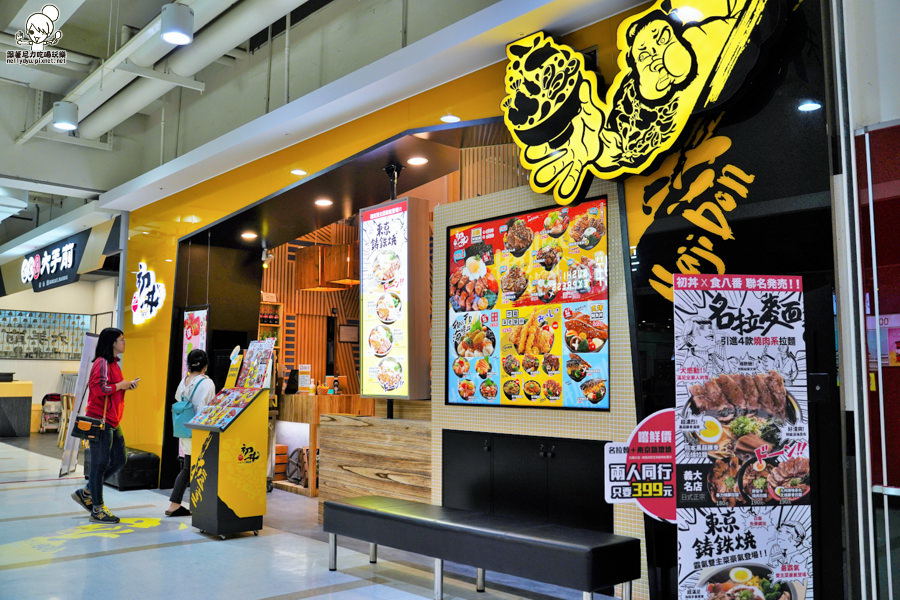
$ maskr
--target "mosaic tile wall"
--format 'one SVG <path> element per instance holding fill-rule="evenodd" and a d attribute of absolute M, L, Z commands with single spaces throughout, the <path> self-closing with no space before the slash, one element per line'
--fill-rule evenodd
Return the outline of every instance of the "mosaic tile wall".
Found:
<path fill-rule="evenodd" d="M 591 186 L 588 197 L 606 194 L 608 198 L 609 232 L 610 379 L 609 384 L 611 407 L 610 412 L 598 412 L 445 405 L 446 346 L 443 342 L 447 325 L 447 303 L 444 285 L 447 279 L 446 230 L 448 226 L 493 218 L 516 212 L 553 206 L 552 198 L 537 194 L 525 186 L 437 207 L 434 214 L 434 279 L 436 287 L 433 294 L 432 349 L 432 386 L 432 502 L 440 505 L 442 494 L 441 468 L 442 460 L 442 430 L 449 429 L 625 442 L 636 424 L 630 337 L 625 288 L 626 266 L 623 259 L 617 188 L 615 183 L 598 180 Z M 640 538 L 645 549 L 643 514 L 636 506 L 617 504 L 614 509 L 614 533 Z M 633 594 L 636 599 L 648 599 L 647 564 L 645 559 L 642 563 L 642 579 L 634 585 Z"/>

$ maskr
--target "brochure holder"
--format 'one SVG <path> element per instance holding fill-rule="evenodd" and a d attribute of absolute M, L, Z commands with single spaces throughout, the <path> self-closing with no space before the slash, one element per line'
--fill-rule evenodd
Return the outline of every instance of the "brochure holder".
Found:
<path fill-rule="evenodd" d="M 268 458 L 267 430 L 269 390 L 254 388 L 232 388 L 221 391 L 211 406 L 213 410 L 202 413 L 186 425 L 194 431 L 192 436 L 191 495 L 192 525 L 202 531 L 221 536 L 247 531 L 257 532 L 261 529 L 266 508 L 266 482 Z"/>
<path fill-rule="evenodd" d="M 221 536 L 248 531 L 258 532 L 262 527 L 266 506 L 268 459 L 268 425 L 270 390 L 263 388 L 265 374 L 271 361 L 273 339 L 266 342 L 251 342 L 234 387 L 226 387 L 186 425 L 192 430 L 191 473 L 191 495 L 192 525 L 204 532 Z M 235 351 L 231 371 L 236 371 L 241 357 Z"/>

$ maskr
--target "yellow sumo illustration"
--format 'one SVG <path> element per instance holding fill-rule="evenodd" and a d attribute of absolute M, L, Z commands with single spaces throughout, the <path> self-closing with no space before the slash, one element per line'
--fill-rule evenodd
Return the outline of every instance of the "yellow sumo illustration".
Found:
<path fill-rule="evenodd" d="M 531 188 L 540 193 L 551 191 L 559 204 L 568 204 L 577 198 L 590 174 L 606 179 L 641 172 L 676 141 L 693 111 L 711 106 L 718 101 L 741 54 L 750 42 L 750 35 L 761 20 L 766 0 L 691 0 L 689 12 L 675 2 L 660 0 L 647 10 L 623 21 L 617 32 L 619 70 L 603 101 L 599 99 L 596 74 L 585 68 L 582 54 L 538 32 L 506 46 L 509 60 L 505 78 L 506 95 L 501 104 L 505 122 L 520 150 L 520 163 L 530 171 Z"/>

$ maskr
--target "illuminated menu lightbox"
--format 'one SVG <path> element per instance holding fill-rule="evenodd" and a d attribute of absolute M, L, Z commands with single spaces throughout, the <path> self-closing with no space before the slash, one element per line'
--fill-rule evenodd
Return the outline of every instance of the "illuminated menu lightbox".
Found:
<path fill-rule="evenodd" d="M 531 211 L 448 228 L 448 280 L 445 284 L 448 296 L 446 388 L 448 404 L 491 405 L 599 410 L 609 410 L 608 285 L 607 252 L 607 199 L 603 197 L 564 207 Z"/>
<path fill-rule="evenodd" d="M 430 280 L 428 254 L 429 234 L 427 205 L 421 200 L 405 198 L 375 206 L 360 212 L 361 358 L 361 392 L 362 396 L 408 399 L 428 399 L 430 395 L 429 363 L 430 353 L 428 298 L 416 294 L 416 290 L 429 290 Z M 417 298 L 410 302 L 411 294 Z"/>

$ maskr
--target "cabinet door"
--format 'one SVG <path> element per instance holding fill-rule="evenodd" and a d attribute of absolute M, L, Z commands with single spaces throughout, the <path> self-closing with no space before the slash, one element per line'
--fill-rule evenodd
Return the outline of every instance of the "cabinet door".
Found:
<path fill-rule="evenodd" d="M 544 454 L 550 445 L 542 438 L 494 434 L 494 467 L 492 492 L 494 513 L 532 519 L 546 520 L 548 515 L 547 462 Z"/>
<path fill-rule="evenodd" d="M 461 509 L 491 511 L 491 434 L 450 430 L 444 430 L 442 437 L 442 506 Z"/>
<path fill-rule="evenodd" d="M 603 531 L 613 531 L 613 508 L 604 501 L 604 442 L 583 440 L 555 439 L 550 441 L 551 446 L 548 461 L 549 520 L 555 523 Z"/>

